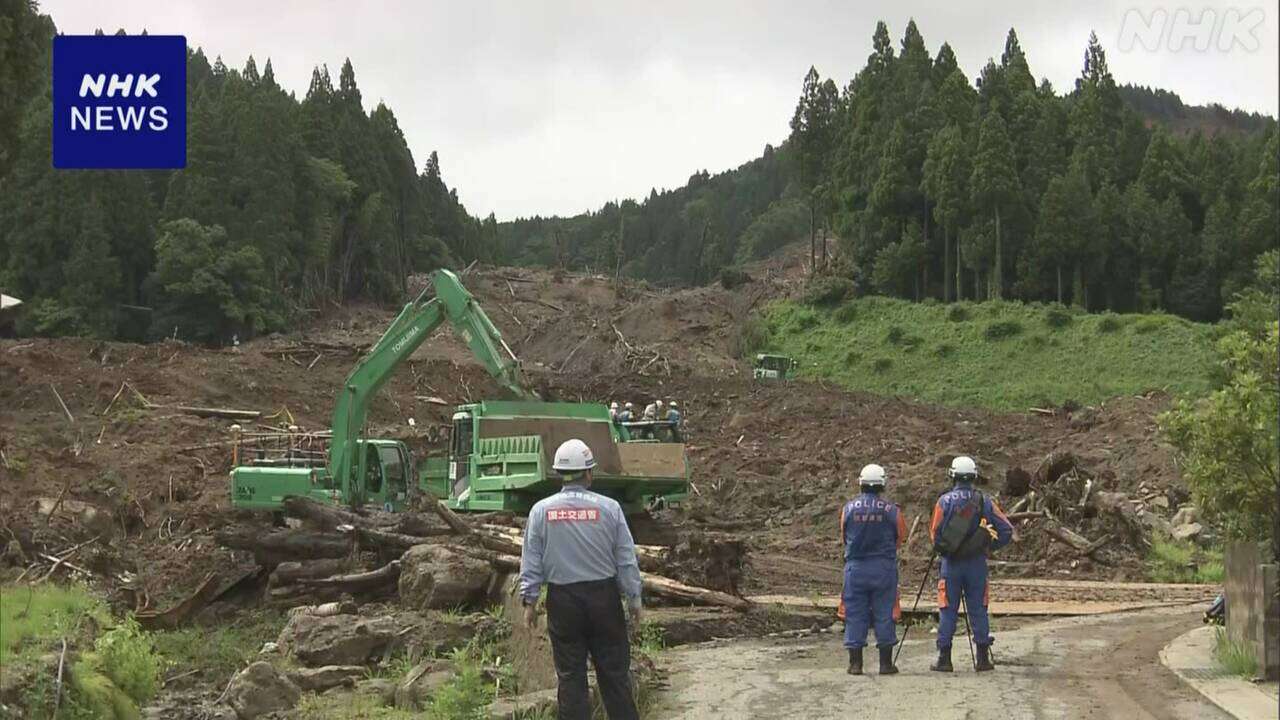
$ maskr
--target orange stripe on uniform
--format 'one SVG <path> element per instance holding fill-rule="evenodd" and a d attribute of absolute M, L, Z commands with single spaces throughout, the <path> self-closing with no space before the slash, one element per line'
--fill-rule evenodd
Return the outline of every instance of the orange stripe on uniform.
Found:
<path fill-rule="evenodd" d="M 842 596 L 838 604 L 837 613 L 837 617 L 842 621 L 846 619 L 846 612 L 843 598 Z"/>
<path fill-rule="evenodd" d="M 942 522 L 943 518 L 943 512 L 940 503 L 937 503 L 934 508 L 929 529 L 931 542 L 936 542 L 936 533 Z"/>
<path fill-rule="evenodd" d="M 893 621 L 900 624 L 901 620 L 902 612 L 900 600 L 900 591 L 895 590 L 895 599 L 892 614 Z"/>
<path fill-rule="evenodd" d="M 941 578 L 938 582 L 938 608 L 940 609 L 948 607 L 946 580 Z"/>
<path fill-rule="evenodd" d="M 903 514 L 900 507 L 897 510 L 897 532 L 896 547 L 901 548 L 901 547 L 905 541 L 907 533 L 907 528 Z"/>

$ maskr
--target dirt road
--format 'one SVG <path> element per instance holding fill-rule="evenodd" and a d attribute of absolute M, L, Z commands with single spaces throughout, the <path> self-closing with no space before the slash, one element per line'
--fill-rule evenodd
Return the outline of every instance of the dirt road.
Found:
<path fill-rule="evenodd" d="M 1199 623 L 1199 614 L 1179 609 L 1054 620 L 1000 633 L 997 621 L 996 673 L 978 676 L 969 669 L 968 649 L 962 642 L 955 649 L 956 674 L 942 675 L 927 671 L 934 652 L 933 637 L 909 637 L 899 662 L 902 674 L 890 677 L 845 675 L 846 655 L 836 634 L 827 633 L 796 640 L 762 640 L 687 647 L 668 652 L 671 686 L 660 698 L 652 716 L 672 720 L 751 718 L 762 720 L 793 718 L 831 719 L 858 716 L 881 720 L 927 718 L 931 720 L 989 719 L 996 720 L 1230 720 L 1226 715 L 1181 682 L 1159 663 L 1158 652 L 1172 638 Z"/>

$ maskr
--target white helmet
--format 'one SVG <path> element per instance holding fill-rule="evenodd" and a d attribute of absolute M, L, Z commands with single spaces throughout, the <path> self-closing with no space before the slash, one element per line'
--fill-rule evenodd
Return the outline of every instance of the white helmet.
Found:
<path fill-rule="evenodd" d="M 886 483 L 886 475 L 885 470 L 881 465 L 872 463 L 863 467 L 859 476 L 859 485 L 884 487 Z"/>
<path fill-rule="evenodd" d="M 610 403 L 610 408 L 616 410 L 619 406 L 618 402 L 614 401 Z"/>
<path fill-rule="evenodd" d="M 633 403 L 629 401 L 627 401 L 624 407 L 627 409 L 632 409 L 633 407 Z"/>
<path fill-rule="evenodd" d="M 972 458 L 967 456 L 958 456 L 953 459 L 948 473 L 948 477 L 953 480 L 964 479 L 971 481 L 977 478 L 978 474 L 976 464 Z"/>
<path fill-rule="evenodd" d="M 582 441 L 578 439 L 570 439 L 561 444 L 556 452 L 553 463 L 553 470 L 564 473 L 576 473 L 588 470 L 596 466 L 593 454 L 588 446 Z"/>
<path fill-rule="evenodd" d="M 656 406 L 660 407 L 663 406 L 664 402 L 660 399 L 656 399 L 655 402 Z"/>
<path fill-rule="evenodd" d="M 669 407 L 673 409 L 677 409 L 677 404 L 674 400 L 669 403 Z"/>

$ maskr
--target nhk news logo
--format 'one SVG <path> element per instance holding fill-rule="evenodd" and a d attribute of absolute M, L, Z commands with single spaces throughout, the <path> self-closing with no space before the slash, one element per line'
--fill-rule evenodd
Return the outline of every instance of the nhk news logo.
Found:
<path fill-rule="evenodd" d="M 53 71 L 53 166 L 60 169 L 140 169 L 181 168 L 186 166 L 186 42 L 184 36 L 60 36 L 54 38 Z"/>

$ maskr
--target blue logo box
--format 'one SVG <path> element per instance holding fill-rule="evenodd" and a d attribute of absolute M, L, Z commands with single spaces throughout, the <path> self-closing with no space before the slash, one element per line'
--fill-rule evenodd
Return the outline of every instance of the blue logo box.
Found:
<path fill-rule="evenodd" d="M 53 40 L 53 167 L 61 169 L 146 169 L 183 168 L 186 164 L 186 40 L 184 36 L 86 36 L 58 35 Z"/>

